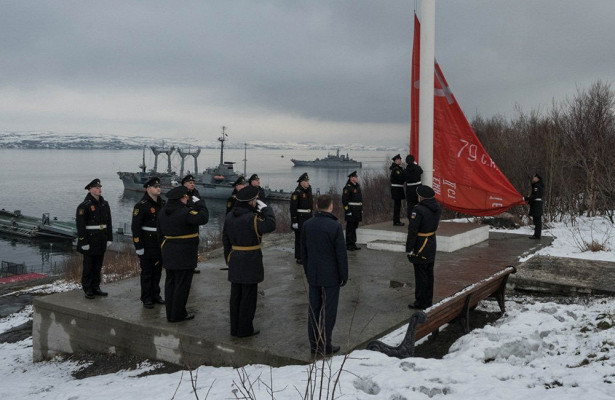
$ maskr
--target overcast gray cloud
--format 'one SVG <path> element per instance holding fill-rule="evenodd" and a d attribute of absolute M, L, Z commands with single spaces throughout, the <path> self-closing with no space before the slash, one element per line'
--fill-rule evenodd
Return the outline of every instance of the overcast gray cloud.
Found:
<path fill-rule="evenodd" d="M 0 130 L 28 130 L 189 137 L 218 134 L 220 125 L 228 125 L 235 140 L 259 140 L 388 143 L 407 143 L 409 119 L 409 83 L 414 1 L 229 1 L 39 1 L 0 1 Z M 575 93 L 576 86 L 587 86 L 599 79 L 612 83 L 614 75 L 615 0 L 522 0 L 439 0 L 436 4 L 436 56 L 466 116 L 514 115 L 515 103 L 528 110 Z"/>

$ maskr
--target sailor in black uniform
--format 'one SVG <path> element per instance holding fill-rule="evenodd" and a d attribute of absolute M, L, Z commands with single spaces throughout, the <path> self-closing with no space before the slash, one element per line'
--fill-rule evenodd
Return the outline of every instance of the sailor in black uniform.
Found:
<path fill-rule="evenodd" d="M 76 225 L 78 234 L 77 251 L 83 254 L 82 288 L 87 299 L 93 299 L 97 296 L 105 296 L 109 294 L 100 290 L 101 272 L 105 252 L 113 239 L 111 214 L 108 202 L 102 196 L 102 186 L 99 179 L 94 179 L 84 188 L 89 191 L 83 202 L 76 209 Z"/>
<path fill-rule="evenodd" d="M 196 202 L 201 201 L 201 196 L 199 192 L 195 186 L 195 179 L 193 175 L 189 174 L 183 178 L 181 182 L 183 186 L 187 188 L 188 201 L 187 205 L 190 207 L 194 207 Z M 200 270 L 196 267 L 192 272 L 199 274 Z"/>
<path fill-rule="evenodd" d="M 528 203 L 530 207 L 529 214 L 532 218 L 535 227 L 533 236 L 530 236 L 530 239 L 541 239 L 542 223 L 543 207 L 544 185 L 542 179 L 539 174 L 536 173 L 532 179 L 531 192 L 529 196 L 524 196 L 524 200 Z"/>
<path fill-rule="evenodd" d="M 232 185 L 234 188 L 231 196 L 227 199 L 226 208 L 226 213 L 228 214 L 232 209 L 235 205 L 236 201 L 236 195 L 238 191 L 239 191 L 248 185 L 248 183 L 243 176 L 240 176 Z"/>
<path fill-rule="evenodd" d="M 253 186 L 258 188 L 259 192 L 258 194 L 259 198 L 259 200 L 264 201 L 266 197 L 266 194 L 264 190 L 260 185 L 260 179 L 258 175 L 256 174 L 252 174 L 254 175 L 251 175 L 248 181 L 249 185 Z"/>
<path fill-rule="evenodd" d="M 394 202 L 393 223 L 394 226 L 402 226 L 405 224 L 400 221 L 401 200 L 405 198 L 405 188 L 404 190 L 405 177 L 404 170 L 401 166 L 401 162 L 402 160 L 400 154 L 398 154 L 392 158 L 393 163 L 390 167 L 391 172 L 390 176 L 391 196 Z"/>
<path fill-rule="evenodd" d="M 303 223 L 312 217 L 313 207 L 313 202 L 312 189 L 309 182 L 309 177 L 306 171 L 299 177 L 297 181 L 299 183 L 294 192 L 292 193 L 290 203 L 291 227 L 295 234 L 295 259 L 298 264 L 302 264 L 301 253 L 301 230 Z"/>
<path fill-rule="evenodd" d="M 188 189 L 182 185 L 170 190 L 167 194 L 168 201 L 158 215 L 157 226 L 158 239 L 160 243 L 163 265 L 166 270 L 165 290 L 166 310 L 166 317 L 169 322 L 179 322 L 195 318 L 193 314 L 189 314 L 186 309 L 186 305 L 190 290 L 194 270 L 198 262 L 199 226 L 208 223 L 209 213 L 204 201 L 200 199 L 192 207 L 188 207 Z"/>
<path fill-rule="evenodd" d="M 434 271 L 434 267 L 436 252 L 436 234 L 441 214 L 441 206 L 435 198 L 435 193 L 431 187 L 424 185 L 417 185 L 416 190 L 419 200 L 419 204 L 412 209 L 409 220 L 408 232 L 406 245 L 406 249 L 408 260 L 414 265 L 415 285 L 415 302 L 409 305 L 410 308 L 423 309 L 430 307 L 433 303 Z"/>
<path fill-rule="evenodd" d="M 145 308 L 153 309 L 155 303 L 162 304 L 166 304 L 160 294 L 160 283 L 162 268 L 162 263 L 161 252 L 157 234 L 157 220 L 158 214 L 166 202 L 161 198 L 160 179 L 157 177 L 153 177 L 143 185 L 146 191 L 141 200 L 134 206 L 132 218 L 131 228 L 133 236 L 133 242 L 139 259 L 141 270 L 140 276 L 141 292 L 141 300 Z"/>
<path fill-rule="evenodd" d="M 409 219 L 413 208 L 418 202 L 418 197 L 416 191 L 417 186 L 421 184 L 421 176 L 423 172 L 422 168 L 416 163 L 413 155 L 409 154 L 406 158 L 405 178 L 406 180 L 406 193 L 407 209 L 408 217 Z"/>
<path fill-rule="evenodd" d="M 348 181 L 343 189 L 342 200 L 345 215 L 346 227 L 346 242 L 347 250 L 353 251 L 362 249 L 355 244 L 357 239 L 356 233 L 359 223 L 362 219 L 362 215 L 363 209 L 361 188 L 358 182 L 358 178 L 357 171 L 354 171 L 348 175 Z"/>
<path fill-rule="evenodd" d="M 236 194 L 237 203 L 231 212 L 227 214 L 225 219 L 222 238 L 224 249 L 224 258 L 228 266 L 228 279 L 231 283 L 230 306 L 230 332 L 232 336 L 245 337 L 256 335 L 260 331 L 254 329 L 253 322 L 256 309 L 258 284 L 264 280 L 264 270 L 261 246 L 262 235 L 274 231 L 276 227 L 275 215 L 272 209 L 258 199 L 258 188 L 254 186 L 247 186 Z"/>

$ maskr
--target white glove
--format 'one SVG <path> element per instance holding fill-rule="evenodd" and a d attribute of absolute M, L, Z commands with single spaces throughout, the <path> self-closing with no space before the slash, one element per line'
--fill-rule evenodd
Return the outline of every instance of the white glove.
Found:
<path fill-rule="evenodd" d="M 142 249 L 137 249 L 136 252 L 137 255 L 140 256 L 144 255 L 144 248 L 140 248 Z"/>
<path fill-rule="evenodd" d="M 260 211 L 264 208 L 268 207 L 267 206 L 263 201 L 257 199 L 257 210 Z"/>
<path fill-rule="evenodd" d="M 86 245 L 81 246 L 81 249 L 85 251 L 88 251 L 90 249 L 90 245 L 88 244 Z"/>
<path fill-rule="evenodd" d="M 199 198 L 193 195 L 192 197 L 192 201 L 196 203 L 197 202 L 200 200 Z"/>
<path fill-rule="evenodd" d="M 296 229 L 295 230 L 299 229 L 298 224 L 299 223 L 294 223 L 291 225 L 292 229 Z"/>
<path fill-rule="evenodd" d="M 112 243 L 112 241 L 107 241 L 107 247 L 109 247 Z"/>

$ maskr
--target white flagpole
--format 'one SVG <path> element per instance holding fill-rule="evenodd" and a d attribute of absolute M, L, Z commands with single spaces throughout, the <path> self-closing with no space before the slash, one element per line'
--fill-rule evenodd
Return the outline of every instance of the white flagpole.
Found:
<path fill-rule="evenodd" d="M 435 49 L 435 0 L 421 0 L 421 23 L 420 46 L 420 71 L 419 114 L 419 164 L 423 170 L 422 183 L 431 187 L 433 186 L 433 134 L 434 112 L 434 71 Z"/>

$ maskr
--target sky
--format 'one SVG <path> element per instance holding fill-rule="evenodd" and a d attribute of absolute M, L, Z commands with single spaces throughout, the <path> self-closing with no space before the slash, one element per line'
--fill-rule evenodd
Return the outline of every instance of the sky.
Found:
<path fill-rule="evenodd" d="M 350 353 L 344 364 L 335 398 L 408 400 L 447 399 L 499 400 L 538 399 L 544 400 L 613 399 L 615 380 L 614 336 L 615 326 L 615 297 L 580 297 L 558 304 L 547 298 L 507 293 L 506 313 L 495 322 L 473 330 L 456 341 L 442 359 L 414 358 L 396 359 L 374 351 L 356 350 Z M 72 374 L 88 365 L 59 359 L 33 363 L 32 358 L 32 336 L 15 343 L 0 343 L 0 399 L 115 399 L 138 400 L 146 398 L 186 400 L 195 399 L 188 371 L 144 376 L 139 375 L 157 368 L 156 361 L 146 361 L 134 370 L 125 370 L 78 380 Z M 198 398 L 220 399 L 243 398 L 239 392 L 233 393 L 240 384 L 239 374 L 244 373 L 254 384 L 254 399 L 272 399 L 267 387 L 273 385 L 277 400 L 302 398 L 307 379 L 307 366 L 293 365 L 275 368 L 264 365 L 248 365 L 242 370 L 225 367 L 200 366 L 193 374 Z M 615 237 L 611 234 L 612 226 L 603 218 L 579 217 L 574 225 L 564 222 L 553 222 L 546 233 L 555 237 L 552 244 L 540 250 L 543 255 L 615 262 Z M 32 305 L 0 320 L 0 333 L 32 320 Z M 29 293 L 41 295 L 65 290 L 80 290 L 77 284 L 56 283 L 25 289 Z M 606 250 L 594 253 L 580 251 L 579 241 L 590 238 L 604 242 Z M 402 327 L 381 339 L 388 345 L 398 345 L 408 327 Z M 345 356 L 331 357 L 324 367 L 325 372 L 339 373 Z M 478 310 L 496 312 L 500 309 L 494 300 L 485 300 L 479 304 Z M 532 233 L 529 226 L 507 232 L 525 235 Z M 324 378 L 325 389 L 330 380 Z"/>
<path fill-rule="evenodd" d="M 217 138 L 223 125 L 228 127 L 229 140 L 246 141 L 388 144 L 407 143 L 409 128 L 409 95 L 414 1 L 320 0 L 213 0 L 159 1 L 155 0 L 87 1 L 0 0 L 0 132 L 48 131 L 67 133 L 142 135 L 158 138 Z M 615 79 L 615 23 L 615 2 L 611 0 L 440 0 L 436 2 L 436 57 L 466 117 L 501 115 L 514 118 L 518 106 L 524 111 L 549 108 L 554 100 L 560 101 L 599 80 L 610 83 Z"/>

